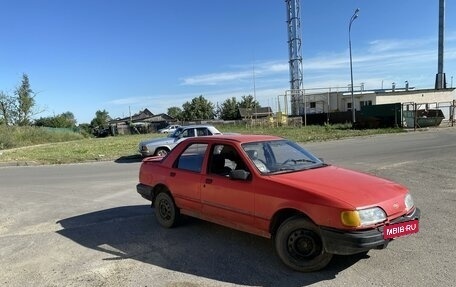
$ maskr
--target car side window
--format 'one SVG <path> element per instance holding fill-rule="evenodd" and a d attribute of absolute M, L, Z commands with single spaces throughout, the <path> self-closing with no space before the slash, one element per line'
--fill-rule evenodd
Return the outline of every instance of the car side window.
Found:
<path fill-rule="evenodd" d="M 187 170 L 195 172 L 201 172 L 202 168 L 203 159 L 208 146 L 207 144 L 190 144 L 178 158 L 175 166 L 179 169 Z"/>
<path fill-rule="evenodd" d="M 211 158 L 209 164 L 209 172 L 218 174 L 223 175 L 228 175 L 231 170 L 241 170 L 249 171 L 244 161 L 237 151 L 233 146 L 220 144 L 221 145 L 215 145 L 213 149 L 211 154 Z"/>
<path fill-rule="evenodd" d="M 208 129 L 206 128 L 197 128 L 197 135 L 200 136 L 207 136 L 212 134 L 208 131 Z"/>
<path fill-rule="evenodd" d="M 228 176 L 230 172 L 235 166 L 235 164 L 228 159 L 225 158 L 221 153 L 221 152 L 224 147 L 224 145 L 214 145 L 210 156 L 208 172 L 211 174 L 215 174 L 228 177 Z"/>
<path fill-rule="evenodd" d="M 193 128 L 189 128 L 191 129 L 187 129 L 182 132 L 182 137 L 185 138 L 189 137 L 193 137 L 195 136 L 195 132 Z"/>

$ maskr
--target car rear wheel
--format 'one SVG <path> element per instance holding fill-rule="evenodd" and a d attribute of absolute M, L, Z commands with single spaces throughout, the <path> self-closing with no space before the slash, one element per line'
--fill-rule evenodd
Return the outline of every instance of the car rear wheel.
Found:
<path fill-rule="evenodd" d="M 275 247 L 278 255 L 284 264 L 295 270 L 302 272 L 312 272 L 322 269 L 328 265 L 333 255 L 328 253 L 324 249 L 323 244 L 319 232 L 318 227 L 303 217 L 293 217 L 283 222 L 280 226 L 275 237 Z"/>
<path fill-rule="evenodd" d="M 155 216 L 157 220 L 160 225 L 166 228 L 170 228 L 176 225 L 178 219 L 180 214 L 179 210 L 176 206 L 172 198 L 168 193 L 164 192 L 160 192 L 156 197 L 154 201 Z"/>
<path fill-rule="evenodd" d="M 167 155 L 169 151 L 165 148 L 158 148 L 155 152 L 155 154 L 153 155 L 158 156 L 165 156 Z"/>

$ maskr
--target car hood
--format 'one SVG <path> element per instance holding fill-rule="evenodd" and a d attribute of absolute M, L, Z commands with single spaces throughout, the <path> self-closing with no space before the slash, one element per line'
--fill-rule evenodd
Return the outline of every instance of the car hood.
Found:
<path fill-rule="evenodd" d="M 358 208 L 382 205 L 389 206 L 392 201 L 403 206 L 403 199 L 408 189 L 401 185 L 385 179 L 370 175 L 334 166 L 323 167 L 296 172 L 275 175 L 271 175 L 274 181 L 303 190 L 323 196 L 339 200 Z"/>
<path fill-rule="evenodd" d="M 141 145 L 163 145 L 175 143 L 176 139 L 177 138 L 169 137 L 165 137 L 167 138 L 162 138 L 154 139 L 143 141 L 139 144 Z"/>

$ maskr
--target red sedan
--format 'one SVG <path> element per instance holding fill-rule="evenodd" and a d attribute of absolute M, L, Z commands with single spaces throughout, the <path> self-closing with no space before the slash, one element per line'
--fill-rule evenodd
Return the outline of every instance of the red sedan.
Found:
<path fill-rule="evenodd" d="M 227 135 L 219 136 L 192 138 L 183 141 L 165 157 L 144 158 L 140 170 L 137 191 L 144 198 L 151 201 L 159 224 L 168 228 L 175 226 L 181 213 L 233 228 L 273 239 L 277 254 L 286 265 L 296 270 L 306 272 L 320 270 L 328 264 L 334 254 L 347 255 L 365 252 L 371 249 L 384 249 L 392 239 L 418 232 L 419 226 L 420 210 L 415 207 L 412 197 L 406 187 L 384 179 L 326 164 L 296 143 L 279 137 L 254 135 Z"/>

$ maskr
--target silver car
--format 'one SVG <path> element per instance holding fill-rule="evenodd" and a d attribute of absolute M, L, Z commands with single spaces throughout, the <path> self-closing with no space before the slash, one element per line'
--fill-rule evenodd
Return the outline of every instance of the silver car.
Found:
<path fill-rule="evenodd" d="M 169 125 L 165 128 L 161 129 L 158 130 L 159 133 L 165 133 L 169 134 L 175 132 L 176 129 L 180 127 L 180 125 Z"/>
<path fill-rule="evenodd" d="M 215 135 L 219 135 L 222 133 L 212 125 L 193 125 L 191 126 L 182 126 L 176 129 L 173 133 L 169 134 L 166 138 L 153 139 L 140 142 L 139 147 L 139 151 L 143 157 L 152 156 L 164 156 L 180 142 L 190 137 L 205 136 Z"/>

